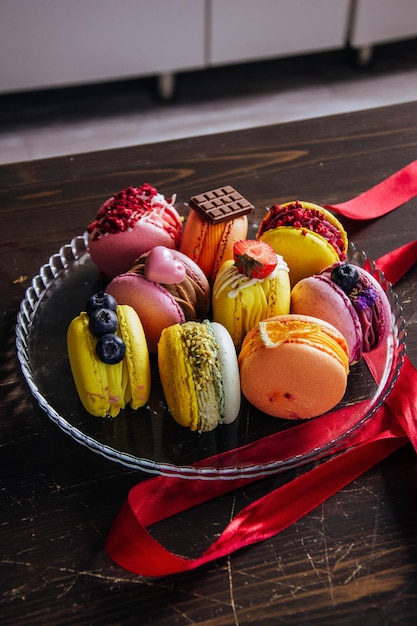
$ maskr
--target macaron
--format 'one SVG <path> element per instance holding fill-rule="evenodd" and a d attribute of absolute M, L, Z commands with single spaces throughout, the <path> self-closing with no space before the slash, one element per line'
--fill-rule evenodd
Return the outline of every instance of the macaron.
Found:
<path fill-rule="evenodd" d="M 253 210 L 253 205 L 231 186 L 227 185 L 192 197 L 189 202 L 190 211 L 185 224 L 180 250 L 198 264 L 207 277 L 210 285 L 214 282 L 217 273 L 223 262 L 233 258 L 233 246 L 236 241 L 247 238 L 248 226 L 248 214 Z"/>
<path fill-rule="evenodd" d="M 292 287 L 301 279 L 319 272 L 332 263 L 345 260 L 348 246 L 348 240 L 346 232 L 339 220 L 330 211 L 319 205 L 298 200 L 280 205 L 276 204 L 272 206 L 261 221 L 256 237 L 271 244 L 276 252 L 282 255 L 290 269 L 290 280 Z"/>
<path fill-rule="evenodd" d="M 239 372 L 234 344 L 227 330 L 220 323 L 205 321 L 171 325 L 162 332 L 158 347 L 158 365 L 161 382 L 165 397 L 170 413 L 177 423 L 193 431 L 204 432 L 211 431 L 220 424 L 230 424 L 236 419 L 240 411 L 241 399 Z"/>
<path fill-rule="evenodd" d="M 197 264 L 179 251 L 161 246 L 157 246 L 150 251 L 140 256 L 129 271 L 114 278 L 106 288 L 106 292 L 112 295 L 119 304 L 127 304 L 135 310 L 142 323 L 150 352 L 156 352 L 158 343 L 162 330 L 167 326 L 188 321 L 202 320 L 207 314 L 210 304 L 211 293 L 207 278 Z"/>
<path fill-rule="evenodd" d="M 270 245 L 260 240 L 243 240 L 235 243 L 234 248 L 234 260 L 229 260 L 222 264 L 213 285 L 212 298 L 213 319 L 226 327 L 232 338 L 237 351 L 239 349 L 246 334 L 259 322 L 270 317 L 289 313 L 290 307 L 290 292 L 289 269 L 282 256 L 276 254 Z"/>
<path fill-rule="evenodd" d="M 345 337 L 349 348 L 349 362 L 353 363 L 360 360 L 363 353 L 367 353 L 377 348 L 387 339 L 391 326 L 391 308 L 386 294 L 382 287 L 372 274 L 363 268 L 352 264 L 338 262 L 326 268 L 319 274 L 301 280 L 293 288 L 291 294 L 291 312 L 298 314 L 311 315 L 324 320 L 336 326 Z"/>
<path fill-rule="evenodd" d="M 272 318 L 261 322 L 246 335 L 238 358 L 242 392 L 249 402 L 259 410 L 271 416 L 293 420 L 309 419 L 320 415 L 334 408 L 342 399 L 346 390 L 349 367 L 348 362 L 348 348 L 343 335 L 333 326 L 314 317 L 297 315 L 286 315 Z"/>
<path fill-rule="evenodd" d="M 175 197 L 168 200 L 153 187 L 146 183 L 139 187 L 129 187 L 119 192 L 104 202 L 98 211 L 96 218 L 87 226 L 88 240 L 88 246 L 91 257 L 101 273 L 110 278 L 127 271 L 141 254 L 158 245 L 175 249 L 179 249 L 182 233 L 182 220 L 174 206 Z"/>
<path fill-rule="evenodd" d="M 149 399 L 151 383 L 149 355 L 143 328 L 137 315 L 131 307 L 119 305 L 109 296 L 101 292 L 92 297 L 87 304 L 87 309 L 70 322 L 67 333 L 67 346 L 70 365 L 74 381 L 80 399 L 87 412 L 96 417 L 116 416 L 129 403 L 133 410 L 144 406 Z"/>

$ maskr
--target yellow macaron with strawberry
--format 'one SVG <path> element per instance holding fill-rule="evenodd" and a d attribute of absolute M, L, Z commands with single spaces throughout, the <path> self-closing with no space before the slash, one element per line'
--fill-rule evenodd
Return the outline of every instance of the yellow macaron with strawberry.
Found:
<path fill-rule="evenodd" d="M 273 316 L 288 314 L 290 309 L 290 289 L 289 268 L 282 256 L 276 253 L 270 244 L 260 240 L 240 240 L 234 244 L 233 251 L 234 259 L 224 262 L 221 266 L 214 282 L 212 296 L 213 320 L 223 325 L 229 332 L 238 351 L 246 334 L 261 321 Z"/>

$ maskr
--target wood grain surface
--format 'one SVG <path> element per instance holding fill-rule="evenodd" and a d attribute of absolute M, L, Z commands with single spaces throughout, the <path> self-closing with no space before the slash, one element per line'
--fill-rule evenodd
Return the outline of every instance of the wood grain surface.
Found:
<path fill-rule="evenodd" d="M 63 244 L 82 233 L 103 200 L 124 187 L 149 182 L 166 195 L 177 194 L 178 203 L 186 203 L 191 195 L 229 183 L 256 205 L 258 218 L 269 204 L 298 198 L 326 204 L 341 202 L 359 194 L 417 158 L 417 103 L 139 147 L 0 166 L 0 368 L 1 504 L 0 509 L 1 579 L 0 623 L 18 625 L 58 624 L 158 624 L 162 626 L 201 624 L 208 626 L 263 624 L 323 625 L 352 624 L 361 619 L 372 625 L 415 624 L 417 609 L 417 459 L 408 444 L 282 533 L 191 573 L 149 580 L 120 569 L 103 551 L 104 536 L 132 486 L 148 476 L 110 462 L 73 441 L 51 422 L 32 399 L 16 359 L 14 328 L 20 301 L 37 270 Z M 192 558 L 203 552 L 242 507 L 301 472 L 296 470 L 259 481 L 158 525 L 151 532 L 169 548 Z M 416 198 L 390 214 L 373 222 L 344 220 L 350 238 L 374 258 L 416 238 Z M 417 365 L 416 267 L 395 287 L 404 308 L 408 335 L 408 357 Z"/>

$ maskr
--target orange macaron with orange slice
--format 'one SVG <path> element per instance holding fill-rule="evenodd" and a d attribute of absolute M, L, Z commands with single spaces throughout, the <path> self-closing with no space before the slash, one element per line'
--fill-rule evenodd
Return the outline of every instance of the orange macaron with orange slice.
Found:
<path fill-rule="evenodd" d="M 346 390 L 349 369 L 348 360 L 348 347 L 342 334 L 333 326 L 314 317 L 289 314 L 272 318 L 261 322 L 248 333 L 244 339 L 238 359 L 242 392 L 249 402 L 259 410 L 271 416 L 294 420 L 307 419 L 318 416 L 334 408 L 342 399 Z"/>

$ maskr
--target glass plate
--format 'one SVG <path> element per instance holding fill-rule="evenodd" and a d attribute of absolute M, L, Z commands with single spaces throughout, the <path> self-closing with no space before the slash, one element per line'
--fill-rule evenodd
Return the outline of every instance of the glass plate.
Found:
<path fill-rule="evenodd" d="M 261 413 L 244 401 L 238 418 L 232 425 L 221 425 L 209 433 L 196 433 L 177 425 L 169 414 L 160 384 L 155 356 L 151 355 L 152 389 L 149 404 L 136 412 L 126 408 L 115 419 L 92 417 L 84 410 L 77 396 L 69 365 L 66 346 L 66 333 L 70 320 L 82 311 L 90 295 L 99 289 L 98 273 L 87 250 L 87 238 L 85 234 L 65 245 L 43 265 L 27 290 L 19 311 L 16 330 L 17 352 L 24 376 L 36 400 L 52 421 L 75 440 L 109 459 L 144 472 L 189 478 L 217 478 L 256 477 L 293 468 L 329 455 L 358 428 L 375 413 L 390 392 L 399 374 L 405 351 L 405 334 L 402 310 L 390 285 L 363 252 L 350 245 L 349 259 L 372 273 L 384 288 L 392 306 L 392 328 L 388 341 L 379 351 L 376 369 L 372 376 L 364 360 L 352 367 L 345 396 L 337 408 L 337 419 L 328 420 L 325 415 L 302 423 L 274 418 Z M 264 456 L 263 445 L 273 437 L 275 453 Z M 315 431 L 315 445 L 311 446 L 311 429 Z M 358 410 L 353 412 L 348 410 L 356 402 Z"/>

